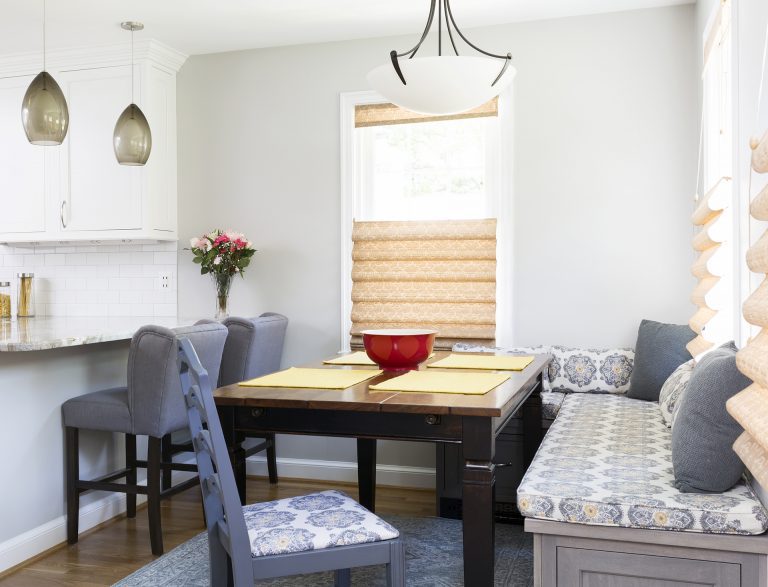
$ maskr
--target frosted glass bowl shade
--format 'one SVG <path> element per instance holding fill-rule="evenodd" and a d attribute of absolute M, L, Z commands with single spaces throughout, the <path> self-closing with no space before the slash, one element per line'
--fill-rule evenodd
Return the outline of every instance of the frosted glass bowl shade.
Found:
<path fill-rule="evenodd" d="M 114 129 L 113 140 L 114 152 L 119 163 L 125 165 L 140 166 L 146 164 L 150 155 L 152 144 L 151 131 L 147 120 L 140 108 L 135 104 L 130 104 L 119 117 Z"/>
<path fill-rule="evenodd" d="M 465 112 L 481 105 L 498 95 L 510 85 L 516 73 L 515 69 L 510 66 L 496 84 L 492 85 L 503 66 L 503 60 L 476 56 L 440 56 L 434 57 L 400 58 L 399 63 L 407 84 L 402 83 L 390 61 L 368 73 L 367 79 L 370 86 L 394 104 L 413 112 L 430 115 L 451 115 Z"/>
<path fill-rule="evenodd" d="M 59 85 L 49 73 L 43 71 L 36 76 L 26 91 L 22 103 L 22 123 L 29 142 L 34 145 L 49 146 L 60 145 L 65 139 L 69 124 L 69 112 L 65 97 Z"/>

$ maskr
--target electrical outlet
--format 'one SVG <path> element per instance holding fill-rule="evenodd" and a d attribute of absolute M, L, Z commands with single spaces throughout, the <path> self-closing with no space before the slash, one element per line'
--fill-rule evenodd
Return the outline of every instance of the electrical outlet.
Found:
<path fill-rule="evenodd" d="M 158 281 L 160 291 L 161 290 L 167 290 L 171 289 L 171 274 L 167 273 L 160 273 Z"/>

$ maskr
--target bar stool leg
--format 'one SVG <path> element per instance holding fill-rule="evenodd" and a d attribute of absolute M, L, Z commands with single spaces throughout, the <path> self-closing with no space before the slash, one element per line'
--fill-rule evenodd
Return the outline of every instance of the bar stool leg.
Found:
<path fill-rule="evenodd" d="M 125 434 L 125 453 L 126 467 L 129 471 L 126 477 L 126 484 L 136 486 L 137 482 L 137 475 L 136 462 L 137 458 L 136 453 L 137 448 L 136 441 L 136 436 L 132 434 Z M 136 505 L 137 497 L 136 493 L 127 493 L 127 518 L 136 518 Z"/>
<path fill-rule="evenodd" d="M 172 463 L 173 454 L 172 445 L 172 434 L 168 434 L 163 437 L 161 443 L 161 459 L 163 463 Z M 170 465 L 162 464 L 162 479 L 161 486 L 162 490 L 170 489 L 172 484 L 172 469 Z"/>
<path fill-rule="evenodd" d="M 79 492 L 77 487 L 79 479 L 79 430 L 74 427 L 66 427 L 65 432 L 66 476 L 67 514 L 67 543 L 72 544 L 77 543 L 79 531 Z"/>
<path fill-rule="evenodd" d="M 149 528 L 152 554 L 156 555 L 163 555 L 163 544 L 160 509 L 161 475 L 161 439 L 149 436 L 148 441 L 147 476 L 148 508 Z"/>

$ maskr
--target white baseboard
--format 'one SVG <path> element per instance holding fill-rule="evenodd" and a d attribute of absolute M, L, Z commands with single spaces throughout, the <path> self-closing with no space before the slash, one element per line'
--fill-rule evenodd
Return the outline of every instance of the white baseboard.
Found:
<path fill-rule="evenodd" d="M 328 461 L 286 458 L 277 458 L 278 476 L 292 478 L 357 483 L 357 462 Z M 377 464 L 377 485 L 431 489 L 435 488 L 436 473 L 434 468 L 399 466 L 383 464 Z M 247 475 L 267 476 L 266 456 L 257 455 L 249 458 L 246 463 Z"/>
<path fill-rule="evenodd" d="M 66 516 L 63 515 L 33 529 L 0 543 L 0 573 L 37 555 L 66 541 Z M 81 533 L 111 519 L 126 511 L 126 496 L 122 494 L 112 494 L 80 508 L 79 529 Z M 143 503 L 147 498 L 140 494 L 137 498 L 137 504 Z"/>

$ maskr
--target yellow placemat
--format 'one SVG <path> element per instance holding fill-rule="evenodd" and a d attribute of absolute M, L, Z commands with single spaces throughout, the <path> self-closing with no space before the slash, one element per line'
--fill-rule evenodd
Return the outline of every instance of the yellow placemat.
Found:
<path fill-rule="evenodd" d="M 345 389 L 381 374 L 381 370 L 365 370 L 293 368 L 289 369 L 247 381 L 239 383 L 240 386 L 253 387 L 275 387 L 321 389 Z"/>
<path fill-rule="evenodd" d="M 364 351 L 359 351 L 350 354 L 335 358 L 322 361 L 324 364 L 337 365 L 351 365 L 370 366 L 374 366 L 377 364 L 371 360 Z M 428 358 L 434 357 L 434 353 L 431 353 Z"/>
<path fill-rule="evenodd" d="M 462 369 L 504 370 L 517 371 L 522 371 L 535 359 L 530 356 L 502 356 L 490 355 L 484 356 L 460 354 L 452 354 L 445 358 L 428 365 L 428 367 Z"/>
<path fill-rule="evenodd" d="M 375 364 L 367 355 L 364 351 L 359 351 L 347 355 L 323 361 L 324 364 L 339 365 L 351 365 L 374 366 Z"/>
<path fill-rule="evenodd" d="M 433 371 L 412 371 L 382 383 L 370 386 L 370 390 L 377 391 L 389 391 L 435 393 L 446 393 L 476 395 L 485 394 L 509 379 L 509 375 L 492 373 L 457 373 Z"/>

